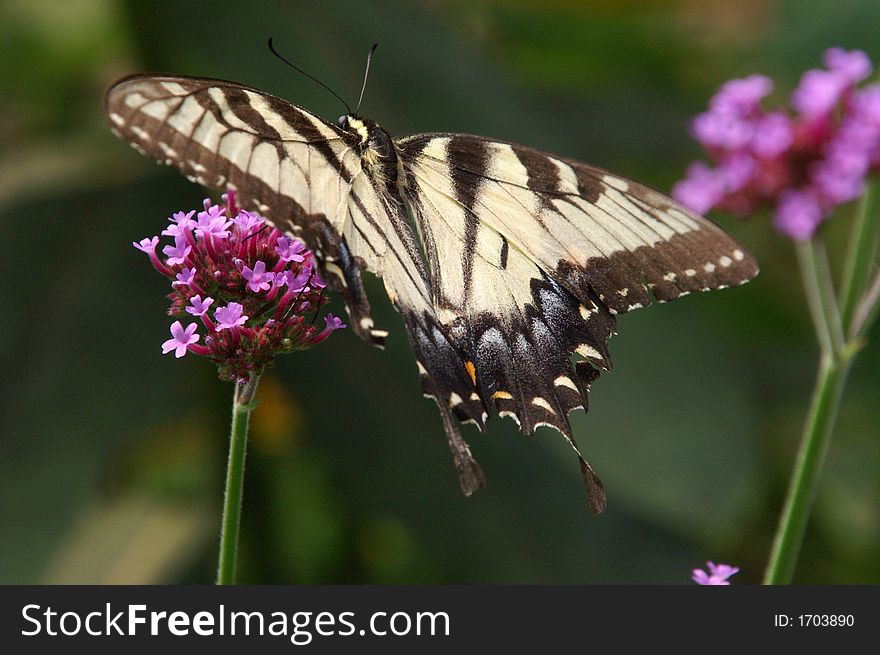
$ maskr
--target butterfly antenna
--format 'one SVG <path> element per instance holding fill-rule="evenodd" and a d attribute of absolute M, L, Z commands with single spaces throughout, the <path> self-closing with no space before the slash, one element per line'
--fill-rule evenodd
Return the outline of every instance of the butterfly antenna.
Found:
<path fill-rule="evenodd" d="M 269 37 L 268 42 L 268 47 L 273 55 L 292 68 L 315 82 L 327 90 L 341 102 L 346 107 L 348 114 L 352 114 L 351 108 L 343 98 L 327 85 L 313 76 L 292 63 L 276 51 L 273 45 L 273 41 L 272 37 Z"/>
<path fill-rule="evenodd" d="M 360 108 L 363 98 L 368 78 L 372 58 L 374 53 L 378 46 L 378 43 L 374 43 L 371 48 L 368 54 L 362 86 L 357 106 L 354 113 L 357 114 Z"/>
<path fill-rule="evenodd" d="M 267 222 L 266 224 L 265 224 L 258 230 L 254 232 L 249 234 L 248 236 L 243 239 L 243 241 L 247 241 L 253 237 L 255 237 L 261 233 L 265 230 L 269 228 L 269 224 Z"/>
<path fill-rule="evenodd" d="M 315 273 L 315 269 L 312 268 L 309 276 L 305 284 L 302 289 L 294 300 L 290 305 L 283 318 L 286 319 L 293 313 L 294 309 L 311 281 Z"/>
<path fill-rule="evenodd" d="M 320 292 L 319 297 L 316 303 L 317 308 L 313 317 L 310 324 L 314 324 L 316 322 L 320 309 L 321 303 L 323 299 L 325 289 L 323 287 Z"/>

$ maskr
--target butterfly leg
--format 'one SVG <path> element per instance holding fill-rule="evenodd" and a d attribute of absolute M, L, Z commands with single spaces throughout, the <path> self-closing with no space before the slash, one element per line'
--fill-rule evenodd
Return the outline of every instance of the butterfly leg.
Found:
<path fill-rule="evenodd" d="M 375 329 L 369 302 L 363 286 L 361 269 L 351 253 L 344 237 L 336 235 L 328 225 L 321 225 L 321 267 L 330 276 L 327 281 L 333 290 L 343 296 L 350 319 L 353 331 L 367 343 L 382 348 L 388 333 L 383 330 Z"/>

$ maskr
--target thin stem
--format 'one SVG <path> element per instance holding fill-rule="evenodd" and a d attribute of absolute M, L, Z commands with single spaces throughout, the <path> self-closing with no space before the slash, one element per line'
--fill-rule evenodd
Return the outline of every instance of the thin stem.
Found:
<path fill-rule="evenodd" d="M 821 300 L 825 319 L 831 339 L 834 354 L 838 356 L 843 352 L 846 346 L 846 340 L 837 298 L 835 293 L 830 266 L 824 241 L 817 237 L 811 241 L 815 271 L 814 275 L 815 281 Z"/>
<path fill-rule="evenodd" d="M 872 325 L 877 316 L 878 310 L 880 310 L 880 271 L 878 271 L 858 305 L 854 314 L 850 330 L 852 339 L 858 340 Z"/>
<path fill-rule="evenodd" d="M 787 584 L 791 582 L 813 503 L 849 368 L 849 362 L 836 363 L 826 359 L 820 368 L 815 387 L 809 413 L 783 511 L 780 518 L 769 564 L 765 574 L 764 584 Z"/>
<path fill-rule="evenodd" d="M 809 411 L 784 507 L 779 522 L 770 560 L 764 579 L 764 584 L 786 584 L 791 581 L 811 511 L 850 364 L 846 344 L 843 340 L 840 319 L 830 282 L 830 272 L 823 249 L 811 242 L 797 244 L 797 252 L 806 293 L 821 349 L 820 366 Z"/>
<path fill-rule="evenodd" d="M 841 304 L 841 317 L 850 337 L 854 336 L 857 331 L 853 331 L 853 322 L 860 299 L 865 290 L 880 243 L 880 221 L 875 213 L 879 181 L 871 178 L 857 208 L 844 267 L 840 292 Z"/>
<path fill-rule="evenodd" d="M 832 356 L 835 350 L 834 339 L 827 318 L 822 286 L 818 278 L 819 274 L 816 264 L 816 254 L 812 242 L 796 242 L 796 252 L 801 272 L 807 302 L 821 350 L 824 355 Z"/>
<path fill-rule="evenodd" d="M 233 404 L 230 434 L 230 443 L 221 530 L 217 578 L 217 585 L 235 584 L 235 580 L 244 476 L 249 417 L 253 407 L 254 396 L 259 379 L 259 375 L 252 375 L 248 380 L 236 382 Z"/>

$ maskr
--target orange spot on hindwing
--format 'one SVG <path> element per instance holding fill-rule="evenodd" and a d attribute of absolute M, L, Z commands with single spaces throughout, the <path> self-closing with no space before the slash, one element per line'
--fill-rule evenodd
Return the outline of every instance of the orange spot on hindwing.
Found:
<path fill-rule="evenodd" d="M 476 385 L 476 372 L 475 367 L 472 361 L 468 360 L 465 363 L 465 367 L 471 379 L 475 387 Z"/>

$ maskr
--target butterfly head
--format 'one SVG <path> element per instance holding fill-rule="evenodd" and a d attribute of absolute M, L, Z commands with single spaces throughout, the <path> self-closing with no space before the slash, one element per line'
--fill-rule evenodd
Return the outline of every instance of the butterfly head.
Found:
<path fill-rule="evenodd" d="M 351 144 L 358 149 L 362 157 L 371 161 L 394 162 L 396 157 L 393 145 L 390 137 L 385 130 L 374 121 L 351 115 L 343 115 L 337 120 L 337 124 L 348 136 Z"/>

